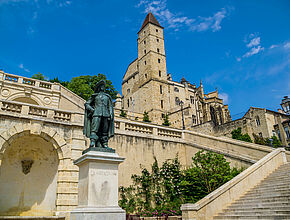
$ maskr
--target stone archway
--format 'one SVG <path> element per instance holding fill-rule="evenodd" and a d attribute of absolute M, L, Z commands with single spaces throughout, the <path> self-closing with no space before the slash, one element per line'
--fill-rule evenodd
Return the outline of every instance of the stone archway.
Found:
<path fill-rule="evenodd" d="M 2 156 L 0 158 L 1 162 L 0 171 L 0 215 L 41 216 L 48 216 L 53 215 L 56 210 L 57 175 L 60 161 L 63 157 L 63 152 L 61 148 L 66 144 L 64 140 L 53 129 L 45 128 L 39 125 L 25 125 L 15 126 L 7 131 L 0 134 L 0 151 Z M 1 145 L 2 138 L 2 147 Z"/>

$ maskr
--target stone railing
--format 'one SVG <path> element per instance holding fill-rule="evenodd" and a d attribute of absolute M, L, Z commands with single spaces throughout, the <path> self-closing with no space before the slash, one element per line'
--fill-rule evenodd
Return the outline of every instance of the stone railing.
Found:
<path fill-rule="evenodd" d="M 211 193 L 196 203 L 194 204 L 185 204 L 181 206 L 182 214 L 182 219 L 187 220 L 209 220 L 213 219 L 213 216 L 217 214 L 223 210 L 228 205 L 235 201 L 249 190 L 257 185 L 272 172 L 282 165 L 288 162 L 287 161 L 285 153 L 285 150 L 280 148 L 272 152 L 244 171 L 240 174 Z"/>
<path fill-rule="evenodd" d="M 55 90 L 59 91 L 60 89 L 60 85 L 57 84 L 59 83 L 52 83 L 35 79 L 29 78 L 11 74 L 5 73 L 2 71 L 0 71 L 0 81 L 2 80 L 8 82 L 15 83 L 19 84 L 26 85 L 34 87 L 38 87 L 44 89 L 51 90 Z"/>
<path fill-rule="evenodd" d="M 30 118 L 38 120 L 50 120 L 55 122 L 68 123 L 75 124 L 79 126 L 83 126 L 83 113 L 68 111 L 61 110 L 57 109 L 49 108 L 41 106 L 24 103 L 12 101 L 2 100 L 0 100 L 0 114 L 19 117 L 24 118 L 22 117 Z"/>
<path fill-rule="evenodd" d="M 161 138 L 169 138 L 182 139 L 183 135 L 183 131 L 179 129 L 176 129 L 158 125 L 156 125 L 149 123 L 140 122 L 133 120 L 124 119 L 116 116 L 115 121 L 115 125 L 116 133 L 124 131 L 125 132 L 130 132 L 127 134 L 134 134 L 139 135 L 137 134 L 144 135 L 149 135 L 158 136 Z"/>

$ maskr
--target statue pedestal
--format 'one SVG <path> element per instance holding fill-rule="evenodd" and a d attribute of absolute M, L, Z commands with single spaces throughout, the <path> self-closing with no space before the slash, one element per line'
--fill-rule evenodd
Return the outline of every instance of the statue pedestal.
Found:
<path fill-rule="evenodd" d="M 123 162 L 125 158 L 120 158 L 117 153 L 113 153 L 94 151 L 89 151 L 73 162 L 79 167 L 78 203 L 78 207 L 71 212 L 71 220 L 91 220 L 95 219 L 102 220 L 126 220 L 126 212 L 118 206 L 118 165 Z"/>

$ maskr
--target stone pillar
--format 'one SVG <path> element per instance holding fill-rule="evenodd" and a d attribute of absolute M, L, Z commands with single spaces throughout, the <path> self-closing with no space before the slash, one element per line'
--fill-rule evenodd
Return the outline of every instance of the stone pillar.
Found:
<path fill-rule="evenodd" d="M 78 198 L 78 207 L 71 212 L 71 220 L 91 220 L 95 219 L 102 220 L 126 220 L 126 212 L 118 206 L 118 165 L 123 162 L 125 158 L 118 157 L 118 154 L 109 152 L 103 152 L 90 150 L 83 155 L 73 163 L 79 167 L 79 175 Z"/>

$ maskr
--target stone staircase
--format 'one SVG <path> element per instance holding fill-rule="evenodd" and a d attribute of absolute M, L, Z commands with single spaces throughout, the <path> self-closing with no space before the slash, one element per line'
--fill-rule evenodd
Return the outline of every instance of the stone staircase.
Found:
<path fill-rule="evenodd" d="M 249 191 L 243 196 L 239 199 L 223 210 L 224 211 L 213 218 L 214 219 L 253 219 L 274 219 L 276 220 L 281 219 L 285 220 L 288 219 L 290 220 L 290 163 L 285 163 L 287 164 L 282 165 L 261 182 L 260 184 L 253 188 Z"/>

